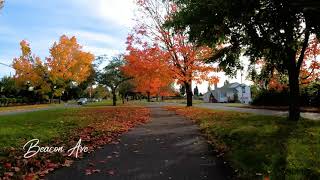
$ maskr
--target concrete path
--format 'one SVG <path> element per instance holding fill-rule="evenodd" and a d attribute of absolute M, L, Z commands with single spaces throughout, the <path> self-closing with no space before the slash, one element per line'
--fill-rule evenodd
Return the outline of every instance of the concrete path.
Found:
<path fill-rule="evenodd" d="M 288 116 L 288 111 L 281 111 L 262 109 L 254 109 L 248 108 L 230 107 L 226 106 L 222 104 L 208 103 L 203 103 L 201 104 L 197 104 L 194 106 L 198 107 L 202 107 L 212 109 L 216 109 L 229 111 L 233 111 L 250 113 L 262 115 L 266 115 L 281 116 Z M 320 120 L 320 113 L 311 113 L 303 112 L 305 113 L 301 113 L 301 117 L 308 119 L 315 120 Z"/>
<path fill-rule="evenodd" d="M 165 180 L 169 179 L 184 180 L 201 180 L 212 179 L 217 180 L 224 179 L 228 179 L 228 174 L 222 160 L 215 158 L 209 146 L 198 130 L 198 126 L 193 124 L 188 120 L 181 116 L 176 115 L 161 108 L 159 104 L 150 106 L 151 112 L 151 121 L 148 123 L 136 128 L 122 136 L 119 144 L 114 144 L 106 145 L 102 148 L 87 156 L 83 159 L 75 162 L 71 167 L 59 169 L 48 175 L 46 179 L 52 180 L 77 179 L 99 179 L 122 180 Z M 90 167 L 93 168 L 90 164 L 94 166 L 99 172 L 89 175 L 85 175 L 85 170 Z"/>

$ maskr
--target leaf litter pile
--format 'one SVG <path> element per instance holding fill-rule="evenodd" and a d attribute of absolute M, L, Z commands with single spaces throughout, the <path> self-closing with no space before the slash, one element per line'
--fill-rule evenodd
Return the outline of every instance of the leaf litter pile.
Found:
<path fill-rule="evenodd" d="M 112 107 L 107 108 L 95 108 L 81 109 L 81 111 L 73 112 L 67 112 L 64 116 L 76 116 L 79 122 L 88 122 L 83 125 L 69 131 L 59 137 L 52 140 L 46 143 L 40 142 L 38 145 L 42 147 L 46 146 L 53 147 L 64 147 L 64 152 L 51 153 L 40 153 L 28 159 L 23 157 L 27 150 L 23 151 L 22 148 L 7 148 L 4 153 L 6 158 L 0 158 L 0 180 L 13 179 L 40 179 L 53 170 L 60 167 L 69 167 L 76 158 L 74 155 L 69 157 L 67 150 L 74 147 L 81 137 L 81 146 L 85 146 L 88 147 L 90 153 L 106 144 L 117 143 L 119 142 L 119 136 L 137 125 L 147 122 L 150 116 L 150 112 L 147 108 L 139 107 Z M 89 175 L 100 170 L 86 170 L 85 174 Z M 86 153 L 79 152 L 78 158 L 82 158 Z M 112 175 L 114 172 L 110 170 L 109 174 Z M 24 142 L 22 143 L 22 147 L 28 140 Z"/>

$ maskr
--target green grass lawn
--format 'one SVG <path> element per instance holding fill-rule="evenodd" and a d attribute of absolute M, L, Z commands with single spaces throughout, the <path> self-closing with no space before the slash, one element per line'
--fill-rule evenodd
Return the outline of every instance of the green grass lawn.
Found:
<path fill-rule="evenodd" d="M 34 109 L 38 109 L 52 107 L 61 107 L 64 105 L 62 104 L 39 104 L 35 105 L 28 105 L 14 106 L 4 107 L 0 107 L 0 112 L 4 112 L 19 111 Z"/>
<path fill-rule="evenodd" d="M 296 180 L 309 179 L 318 179 L 320 176 L 320 122 L 304 120 L 299 121 L 298 123 L 290 122 L 285 118 L 269 116 L 261 116 L 244 113 L 217 111 L 205 109 L 195 108 L 174 107 L 169 109 L 176 111 L 178 113 L 196 120 L 199 124 L 202 130 L 218 150 L 225 153 L 224 157 L 237 172 L 238 176 L 242 179 L 261 179 L 261 176 L 270 176 L 271 179 L 292 179 Z"/>
<path fill-rule="evenodd" d="M 107 106 L 112 106 L 112 100 L 103 100 L 100 102 L 90 102 L 87 104 L 83 106 L 87 107 L 92 107 Z M 120 102 L 121 101 L 117 101 L 117 106 Z"/>
<path fill-rule="evenodd" d="M 3 149 L 12 147 L 17 148 L 21 148 L 22 141 L 29 140 L 35 138 L 39 139 L 43 142 L 47 142 L 52 139 L 56 137 L 60 137 L 71 130 L 77 127 L 86 125 L 88 122 L 74 115 L 74 114 L 81 109 L 73 109 L 69 108 L 67 109 L 61 109 L 49 110 L 33 112 L 25 113 L 14 115 L 10 115 L 0 116 L 0 151 L 2 152 Z"/>
<path fill-rule="evenodd" d="M 163 102 L 174 103 L 183 104 L 187 104 L 187 100 L 185 99 L 169 99 L 171 100 L 166 100 Z M 203 100 L 193 100 L 193 104 L 199 104 L 203 103 Z"/>

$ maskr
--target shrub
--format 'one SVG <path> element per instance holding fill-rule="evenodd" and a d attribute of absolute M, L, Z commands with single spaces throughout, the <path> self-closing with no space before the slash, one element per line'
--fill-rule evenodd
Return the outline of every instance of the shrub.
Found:
<path fill-rule="evenodd" d="M 290 103 L 290 99 L 289 92 L 285 90 L 280 92 L 279 91 L 269 90 L 261 90 L 261 91 L 257 93 L 253 99 L 252 104 L 252 105 L 265 106 L 288 106 Z M 303 88 L 301 88 L 300 93 L 300 98 L 299 98 L 301 107 L 302 106 L 308 106 L 319 107 L 320 105 L 320 83 L 315 83 Z"/>
<path fill-rule="evenodd" d="M 277 92 L 279 91 L 263 90 L 256 95 L 252 102 L 253 105 L 257 105 L 274 106 L 285 106 L 289 105 L 289 94 L 287 91 Z"/>

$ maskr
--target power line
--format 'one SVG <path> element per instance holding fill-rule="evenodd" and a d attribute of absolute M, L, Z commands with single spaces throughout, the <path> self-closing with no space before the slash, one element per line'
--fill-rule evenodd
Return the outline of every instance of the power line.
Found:
<path fill-rule="evenodd" d="M 13 65 L 10 65 L 3 63 L 0 62 L 0 65 L 2 65 L 15 69 L 11 66 Z"/>

